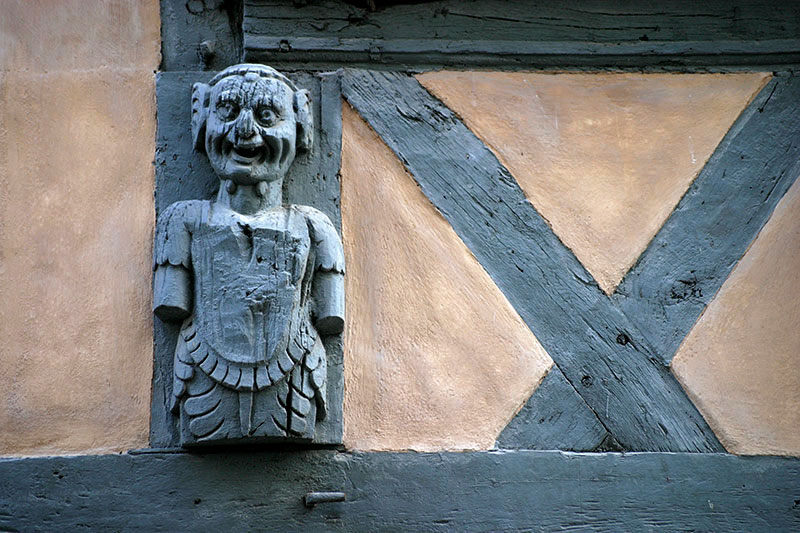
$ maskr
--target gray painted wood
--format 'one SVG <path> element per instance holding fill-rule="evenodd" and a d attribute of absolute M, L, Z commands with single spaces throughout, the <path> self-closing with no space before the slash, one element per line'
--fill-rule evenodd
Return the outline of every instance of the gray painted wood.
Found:
<path fill-rule="evenodd" d="M 501 432 L 496 441 L 496 448 L 504 449 L 551 450 L 555 448 L 574 451 L 596 451 L 611 439 L 610 434 L 567 380 L 559 368 L 555 365 L 546 376 L 523 407 Z"/>
<path fill-rule="evenodd" d="M 797 531 L 800 527 L 800 460 L 773 457 L 745 458 L 719 454 L 584 454 L 527 451 L 425 454 L 407 453 L 346 454 L 329 451 L 281 453 L 155 454 L 64 457 L 0 460 L 0 530 L 7 531 L 281 531 L 683 531 Z M 306 507 L 302 499 L 310 492 L 345 492 L 346 501 Z"/>
<path fill-rule="evenodd" d="M 773 79 L 760 93 L 734 124 L 669 218 L 620 285 L 613 298 L 653 345 L 666 364 L 671 361 L 680 344 L 768 219 L 777 203 L 800 174 L 800 76 L 781 75 Z"/>
<path fill-rule="evenodd" d="M 208 82 L 215 72 L 166 72 L 158 74 L 156 87 L 157 97 L 156 189 L 155 194 L 156 216 L 175 201 L 194 199 L 210 199 L 216 194 L 219 183 L 205 156 L 195 151 L 192 144 L 190 95 L 193 82 Z M 287 203 L 310 205 L 324 212 L 341 232 L 341 218 L 339 204 L 339 168 L 341 145 L 341 101 L 339 80 L 337 74 L 317 75 L 296 72 L 290 76 L 297 85 L 310 90 L 317 136 L 316 143 L 311 153 L 298 156 L 285 179 L 284 198 Z M 179 438 L 176 418 L 169 412 L 172 393 L 173 357 L 180 326 L 155 319 L 154 324 L 154 365 L 150 441 L 152 447 L 178 446 Z M 343 380 L 341 338 L 332 336 L 323 338 L 328 356 L 328 413 L 326 419 L 317 425 L 315 440 L 319 442 L 341 443 L 342 397 Z"/>
<path fill-rule="evenodd" d="M 242 2 L 238 0 L 190 0 L 178 1 L 166 0 L 160 2 L 161 36 L 162 61 L 160 71 L 174 71 L 219 70 L 227 66 L 240 62 L 242 54 Z"/>
<path fill-rule="evenodd" d="M 180 412 L 181 445 L 188 445 L 287 438 L 314 439 L 316 424 L 327 416 L 327 356 L 319 336 L 342 333 L 344 256 L 338 234 L 324 214 L 306 206 L 280 206 L 281 179 L 268 183 L 275 187 L 274 204 L 262 203 L 257 217 L 243 217 L 224 202 L 232 201 L 222 196 L 213 207 L 208 201 L 179 202 L 171 205 L 160 217 L 156 233 L 156 276 L 175 270 L 189 272 L 180 265 L 190 265 L 194 280 L 193 287 L 189 276 L 182 278 L 194 300 L 178 318 L 156 306 L 155 313 L 161 320 L 183 322 L 175 351 L 174 412 Z M 324 300 L 307 297 L 322 287 L 335 305 L 315 306 Z M 279 164 L 282 154 L 276 150 L 265 162 Z M 295 124 L 288 118 L 286 124 L 289 134 L 294 136 Z M 252 120 L 245 109 L 240 121 Z M 155 284 L 155 301 L 161 299 Z M 321 314 L 327 307 L 334 315 Z"/>
<path fill-rule="evenodd" d="M 721 445 L 669 371 L 636 328 L 610 301 L 570 250 L 566 248 L 531 205 L 512 176 L 476 136 L 445 106 L 426 92 L 414 78 L 398 73 L 346 70 L 343 79 L 343 93 L 349 102 L 371 125 L 415 177 L 422 190 L 467 245 L 555 361 L 566 378 L 624 449 L 646 451 L 722 451 Z M 566 442 L 554 442 L 552 446 L 572 446 Z"/>
<path fill-rule="evenodd" d="M 562 67 L 646 67 L 662 69 L 719 66 L 800 64 L 800 5 L 790 2 L 775 3 L 767 0 L 645 3 L 632 1 L 612 3 L 604 0 L 556 2 L 508 0 L 470 1 L 450 0 L 398 5 L 383 5 L 376 11 L 341 1 L 319 1 L 300 6 L 277 0 L 245 0 L 243 23 L 244 58 L 276 64 L 301 63 L 307 68 L 328 68 L 340 66 L 435 68 L 444 66 L 465 67 L 543 68 Z"/>

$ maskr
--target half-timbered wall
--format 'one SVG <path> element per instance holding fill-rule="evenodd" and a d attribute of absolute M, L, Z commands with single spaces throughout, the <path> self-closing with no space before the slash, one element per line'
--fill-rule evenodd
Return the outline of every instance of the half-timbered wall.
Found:
<path fill-rule="evenodd" d="M 256 0 L 103 1 L 91 7 L 81 2 L 6 2 L 0 9 L 0 371 L 0 530 L 186 530 L 190 529 L 487 531 L 796 530 L 800 525 L 800 276 L 800 8 L 757 0 L 695 3 L 470 1 L 393 2 Z M 298 159 L 286 181 L 285 201 L 314 206 L 330 216 L 343 239 L 347 266 L 345 335 L 326 339 L 332 383 L 330 414 L 314 445 L 189 451 L 179 448 L 177 421 L 168 408 L 176 327 L 151 316 L 152 228 L 157 215 L 174 200 L 211 198 L 218 183 L 205 158 L 191 149 L 190 87 L 228 65 L 248 61 L 273 65 L 311 93 L 318 141 L 313 152 Z M 302 497 L 312 491 L 342 491 L 347 501 L 305 506 Z"/>

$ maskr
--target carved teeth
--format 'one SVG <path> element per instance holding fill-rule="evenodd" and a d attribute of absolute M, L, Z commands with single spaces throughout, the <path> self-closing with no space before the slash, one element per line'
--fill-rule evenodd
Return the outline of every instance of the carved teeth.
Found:
<path fill-rule="evenodd" d="M 258 145 L 231 145 L 229 149 L 229 157 L 236 163 L 246 165 L 254 164 L 255 163 L 266 160 L 269 156 L 269 147 L 265 144 Z"/>

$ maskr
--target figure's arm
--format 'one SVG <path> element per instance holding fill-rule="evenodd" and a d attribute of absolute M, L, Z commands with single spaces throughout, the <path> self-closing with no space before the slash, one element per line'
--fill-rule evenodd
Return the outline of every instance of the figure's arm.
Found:
<path fill-rule="evenodd" d="M 332 271 L 317 270 L 312 287 L 312 294 L 315 304 L 315 325 L 318 331 L 324 335 L 340 334 L 344 328 L 344 284 L 343 273 Z"/>
<path fill-rule="evenodd" d="M 301 207 L 307 218 L 315 253 L 314 275 L 312 282 L 312 297 L 313 301 L 312 316 L 316 328 L 322 335 L 329 335 L 341 333 L 344 328 L 345 307 L 344 284 L 345 269 L 342 242 L 335 228 L 326 215 L 315 209 L 308 207 Z"/>
<path fill-rule="evenodd" d="M 178 202 L 169 206 L 160 216 L 156 227 L 154 258 L 154 297 L 153 308 L 156 315 L 164 321 L 179 321 L 190 315 L 192 308 L 191 256 L 191 235 L 185 224 L 194 206 L 189 202 Z"/>
<path fill-rule="evenodd" d="M 191 275 L 189 271 L 182 266 L 167 265 L 157 266 L 154 275 L 154 313 L 164 321 L 179 321 L 189 316 L 192 306 Z"/>

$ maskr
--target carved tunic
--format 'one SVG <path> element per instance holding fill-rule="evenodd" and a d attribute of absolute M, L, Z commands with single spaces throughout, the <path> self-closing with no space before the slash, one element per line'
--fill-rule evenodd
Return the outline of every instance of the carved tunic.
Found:
<path fill-rule="evenodd" d="M 182 442 L 188 444 L 248 437 L 312 439 L 316 420 L 325 416 L 327 366 L 325 350 L 312 321 L 311 285 L 318 271 L 343 273 L 344 259 L 337 233 L 326 216 L 312 207 L 283 205 L 250 218 L 204 200 L 173 203 L 160 218 L 156 243 L 156 265 L 181 265 L 193 273 L 194 303 L 192 313 L 182 324 L 174 356 L 174 408 L 180 410 Z"/>

